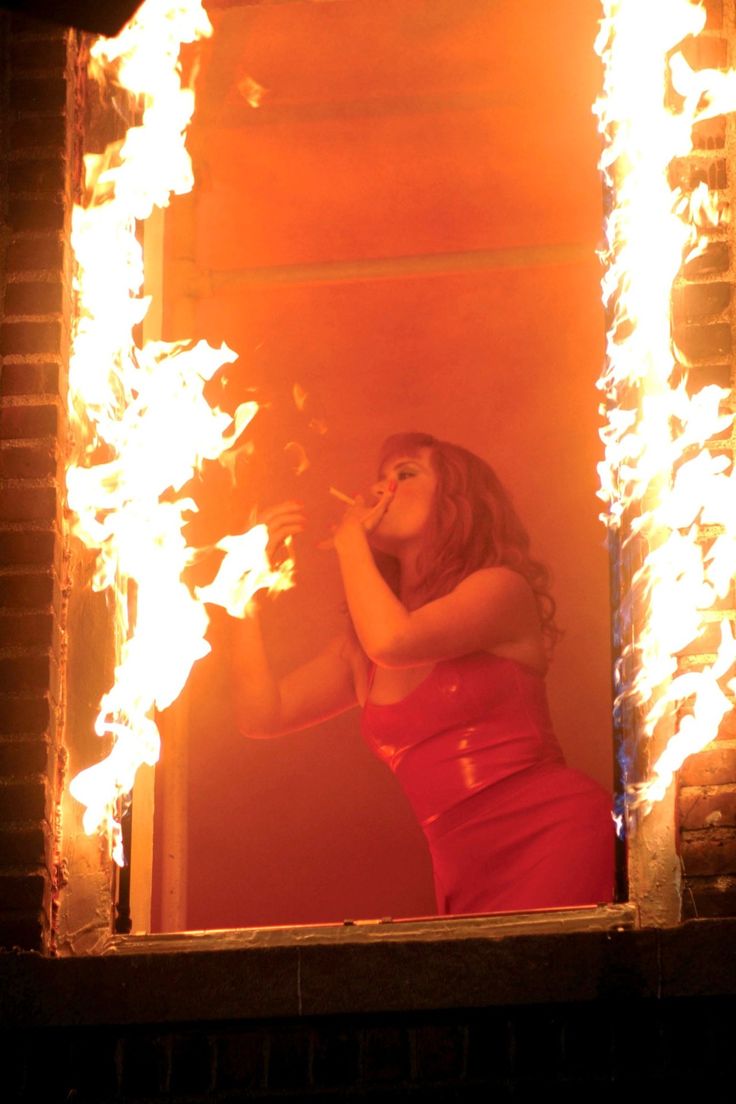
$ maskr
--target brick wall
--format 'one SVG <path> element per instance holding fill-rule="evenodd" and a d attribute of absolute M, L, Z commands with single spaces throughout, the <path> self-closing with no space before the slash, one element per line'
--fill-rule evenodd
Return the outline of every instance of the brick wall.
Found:
<path fill-rule="evenodd" d="M 58 799 L 63 771 L 61 662 L 65 606 L 65 558 L 61 528 L 65 418 L 64 383 L 68 352 L 70 308 L 70 264 L 69 229 L 73 167 L 71 160 L 74 119 L 74 36 L 62 29 L 5 14 L 0 16 L 2 120 L 2 297 L 0 404 L 0 943 L 40 949 L 49 947 L 57 874 Z"/>
<path fill-rule="evenodd" d="M 490 937 L 480 921 L 464 938 L 449 939 L 435 927 L 422 932 L 377 927 L 370 937 L 354 928 L 314 931 L 294 940 L 276 930 L 214 949 L 214 934 L 187 949 L 161 936 L 156 949 L 130 938 L 120 940 L 110 954 L 90 958 L 49 958 L 36 955 L 0 955 L 0 1050 L 4 1096 L 9 1102 L 186 1102 L 256 1100 L 465 1102 L 525 1098 L 541 1088 L 560 1087 L 567 1099 L 612 1099 L 628 1088 L 636 1097 L 653 1088 L 724 1089 L 730 1075 L 736 960 L 723 950 L 733 944 L 735 920 L 699 920 L 666 929 L 536 933 Z"/>
<path fill-rule="evenodd" d="M 679 773 L 677 808 L 680 850 L 683 872 L 683 912 L 685 916 L 736 916 L 736 719 L 733 712 L 722 723 L 717 739 L 704 751 L 688 759 Z M 736 381 L 733 352 L 733 285 L 735 277 L 732 225 L 716 230 L 705 253 L 685 267 L 678 281 L 673 300 L 675 339 L 687 363 L 691 392 L 709 384 L 734 388 Z M 680 168 L 685 178 L 693 183 L 702 179 L 722 191 L 733 185 L 736 130 L 733 116 L 708 121 L 696 128 L 695 151 Z M 693 43 L 687 58 L 695 68 L 733 65 L 736 57 L 733 47 L 736 15 L 733 0 L 709 2 L 709 19 L 705 35 Z M 711 660 L 720 640 L 720 618 L 736 619 L 736 595 L 733 589 L 715 608 L 715 618 L 701 637 L 681 658 L 680 670 L 695 669 Z M 711 450 L 733 457 L 736 435 L 732 429 L 709 443 Z M 706 545 L 717 533 L 704 527 L 700 537 Z"/>
<path fill-rule="evenodd" d="M 734 1008 L 730 998 L 703 998 L 687 1001 L 548 1005 L 422 1015 L 312 1020 L 306 1023 L 163 1025 L 127 1028 L 75 1028 L 6 1033 L 3 1066 L 8 1101 L 79 1102 L 165 1100 L 172 1104 L 243 1100 L 275 1100 L 395 1102 L 418 1101 L 428 1104 L 516 1098 L 553 1086 L 568 1094 L 599 1092 L 604 1094 L 688 1086 L 706 1089 L 726 1088 L 731 1042 L 728 1024 Z"/>

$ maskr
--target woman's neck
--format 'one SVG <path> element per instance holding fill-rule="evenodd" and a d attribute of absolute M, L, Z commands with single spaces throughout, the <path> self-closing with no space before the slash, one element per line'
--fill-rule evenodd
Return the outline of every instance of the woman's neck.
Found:
<path fill-rule="evenodd" d="M 408 609 L 414 608 L 413 599 L 419 588 L 421 580 L 417 568 L 417 553 L 413 551 L 402 555 L 399 559 L 400 566 L 399 587 L 399 597 L 403 605 Z"/>

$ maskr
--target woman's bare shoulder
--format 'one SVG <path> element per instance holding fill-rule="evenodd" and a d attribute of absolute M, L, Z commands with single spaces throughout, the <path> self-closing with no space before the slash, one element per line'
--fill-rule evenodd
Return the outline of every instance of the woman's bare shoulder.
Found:
<path fill-rule="evenodd" d="M 474 580 L 470 585 L 475 588 L 474 596 L 479 606 L 487 603 L 488 609 L 501 607 L 505 608 L 509 632 L 504 638 L 495 641 L 486 648 L 490 653 L 521 662 L 545 675 L 548 663 L 535 594 L 529 582 L 521 573 L 503 565 L 480 569 L 473 573 Z"/>
<path fill-rule="evenodd" d="M 523 602 L 534 601 L 534 595 L 531 585 L 524 575 L 510 567 L 503 565 L 482 567 L 464 577 L 458 585 L 456 589 L 462 588 L 465 592 L 476 595 L 480 598 L 486 597 L 490 600 L 506 597 L 512 600 L 516 599 Z"/>

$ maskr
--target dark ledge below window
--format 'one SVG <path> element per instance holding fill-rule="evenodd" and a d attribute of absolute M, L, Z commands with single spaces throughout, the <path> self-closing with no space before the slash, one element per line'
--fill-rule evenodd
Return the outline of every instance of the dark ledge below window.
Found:
<path fill-rule="evenodd" d="M 540 1004 L 728 995 L 736 993 L 736 919 L 694 920 L 670 929 L 636 929 L 636 910 L 627 904 L 504 916 L 380 922 L 112 938 L 103 955 L 55 959 L 13 951 L 0 954 L 0 1023 L 22 1027 L 239 1021 Z"/>

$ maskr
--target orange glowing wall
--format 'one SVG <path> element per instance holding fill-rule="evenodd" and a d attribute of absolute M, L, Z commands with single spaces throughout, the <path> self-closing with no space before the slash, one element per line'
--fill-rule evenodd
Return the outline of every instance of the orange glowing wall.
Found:
<path fill-rule="evenodd" d="M 611 785 L 609 612 L 605 536 L 597 517 L 595 465 L 599 457 L 596 379 L 602 358 L 604 329 L 595 256 L 603 222 L 592 106 L 600 77 L 593 51 L 598 5 L 594 0 L 497 0 L 338 0 L 319 3 L 210 6 L 216 34 L 203 51 L 192 146 L 198 183 L 193 197 L 172 207 L 167 226 L 169 337 L 185 332 L 227 343 L 241 354 L 222 389 L 221 402 L 230 407 L 253 389 L 267 404 L 253 424 L 254 454 L 237 460 L 237 486 L 224 471 L 205 472 L 202 514 L 195 524 L 201 537 L 244 529 L 251 506 L 295 496 L 305 501 L 312 528 L 297 544 L 298 587 L 274 601 L 265 625 L 277 668 L 283 671 L 312 655 L 341 626 L 341 597 L 332 554 L 315 549 L 341 508 L 326 492 L 330 482 L 350 493 L 370 483 L 379 442 L 389 432 L 416 427 L 459 442 L 487 457 L 510 487 L 538 553 L 553 569 L 560 623 L 566 631 L 549 681 L 553 710 L 569 761 Z M 189 694 L 189 857 L 187 926 L 196 928 L 414 915 L 433 911 L 430 869 L 420 834 L 394 782 L 360 743 L 356 714 L 277 741 L 245 741 L 236 735 L 231 708 L 225 618 L 213 617 L 213 654 L 195 670 Z M 292 440 L 304 449 L 311 466 L 296 476 Z M 295 381 L 308 393 L 304 412 L 291 399 Z"/>

